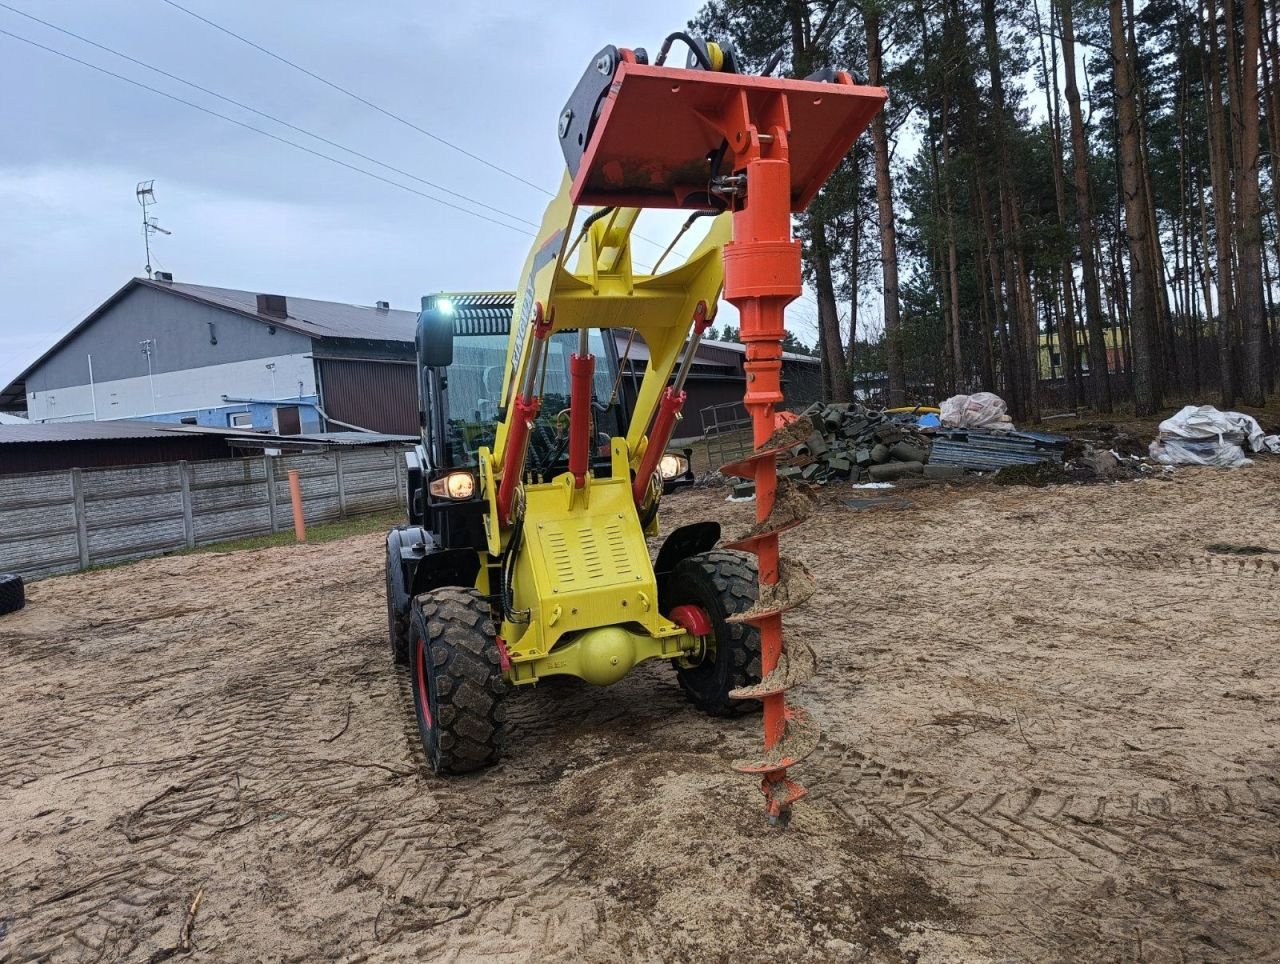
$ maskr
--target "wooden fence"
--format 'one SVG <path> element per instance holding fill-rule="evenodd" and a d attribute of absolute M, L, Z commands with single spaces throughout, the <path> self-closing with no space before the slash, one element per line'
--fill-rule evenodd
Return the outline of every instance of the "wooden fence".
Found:
<path fill-rule="evenodd" d="M 404 458 L 398 449 L 362 448 L 314 454 L 72 470 L 0 477 L 0 570 L 30 579 L 242 537 L 269 534 L 292 526 L 288 471 L 299 470 L 306 522 L 314 523 L 403 505 Z"/>

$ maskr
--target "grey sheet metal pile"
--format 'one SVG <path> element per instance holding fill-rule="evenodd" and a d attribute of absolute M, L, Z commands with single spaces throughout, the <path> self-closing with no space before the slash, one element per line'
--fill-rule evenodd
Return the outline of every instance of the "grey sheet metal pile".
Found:
<path fill-rule="evenodd" d="M 778 477 L 817 484 L 833 481 L 887 481 L 916 477 L 940 479 L 960 477 L 964 470 L 993 471 L 1009 466 L 1047 461 L 1062 462 L 1067 437 L 1033 432 L 996 432 L 967 429 L 919 429 L 915 412 L 889 412 L 855 403 L 813 404 L 799 416 L 813 429 L 808 439 L 795 445 L 779 459 Z"/>
<path fill-rule="evenodd" d="M 930 455 L 930 464 L 955 466 L 965 469 L 980 471 L 995 471 L 1009 466 L 1050 461 L 1061 463 L 1068 439 L 1064 436 L 1033 432 L 988 432 L 972 430 L 941 429 L 934 438 Z"/>

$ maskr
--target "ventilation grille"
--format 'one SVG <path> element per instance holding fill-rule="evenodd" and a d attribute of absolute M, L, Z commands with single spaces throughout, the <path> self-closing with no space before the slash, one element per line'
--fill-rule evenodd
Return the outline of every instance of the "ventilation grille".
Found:
<path fill-rule="evenodd" d="M 630 555 L 624 529 L 620 521 L 614 520 L 607 523 L 588 524 L 546 523 L 538 529 L 546 565 L 560 590 L 575 590 L 634 581 L 637 571 Z"/>

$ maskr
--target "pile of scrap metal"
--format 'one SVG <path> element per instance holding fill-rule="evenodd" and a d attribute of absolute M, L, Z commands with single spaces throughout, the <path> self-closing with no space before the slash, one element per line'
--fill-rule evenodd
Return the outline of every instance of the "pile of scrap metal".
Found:
<path fill-rule="evenodd" d="M 778 478 L 815 485 L 838 481 L 879 483 L 913 479 L 955 479 L 966 471 L 991 472 L 1007 467 L 1049 461 L 1062 464 L 1068 437 L 1044 433 L 940 426 L 937 408 L 878 409 L 858 403 L 814 403 L 788 425 L 786 434 L 796 442 L 778 455 Z M 734 498 L 750 497 L 754 486 L 748 481 L 735 486 Z"/>
<path fill-rule="evenodd" d="M 912 477 L 947 478 L 959 476 L 962 469 L 930 465 L 930 439 L 920 424 L 923 416 L 936 425 L 937 410 L 920 408 L 889 410 L 870 408 L 858 403 L 816 403 L 800 414 L 801 424 L 806 420 L 813 431 L 779 458 L 778 477 L 815 484 L 833 481 L 869 481 L 880 482 Z"/>
<path fill-rule="evenodd" d="M 934 439 L 930 459 L 930 464 L 952 466 L 975 471 L 995 471 L 1012 466 L 1038 463 L 1049 461 L 1062 463 L 1069 438 L 1065 436 L 1039 432 L 995 431 L 964 429 L 940 429 Z"/>

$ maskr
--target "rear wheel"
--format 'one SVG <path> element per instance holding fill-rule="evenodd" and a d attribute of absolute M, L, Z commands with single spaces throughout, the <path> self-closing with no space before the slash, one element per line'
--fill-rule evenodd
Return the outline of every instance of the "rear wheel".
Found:
<path fill-rule="evenodd" d="M 501 756 L 505 735 L 505 709 L 502 703 L 507 689 L 488 604 L 478 590 L 444 586 L 416 597 L 411 606 L 410 639 L 412 689 L 420 734 L 429 765 L 435 774 L 463 774 L 494 764 Z"/>
<path fill-rule="evenodd" d="M 678 606 L 696 606 L 706 615 L 711 632 L 702 637 L 702 649 L 691 657 L 674 661 L 679 684 L 693 705 L 713 716 L 731 716 L 756 710 L 762 705 L 756 700 L 732 700 L 728 694 L 732 689 L 757 684 L 761 676 L 760 640 L 757 628 L 749 623 L 729 623 L 727 617 L 747 611 L 757 599 L 757 572 L 754 557 L 745 553 L 728 550 L 713 550 L 681 560 L 674 568 L 663 607 L 668 614 Z"/>
<path fill-rule="evenodd" d="M 402 529 L 396 528 L 388 534 L 386 542 L 386 601 L 388 617 L 388 630 L 393 659 L 396 664 L 403 665 L 409 663 L 409 622 L 411 601 L 405 583 L 404 568 L 400 554 Z"/>

